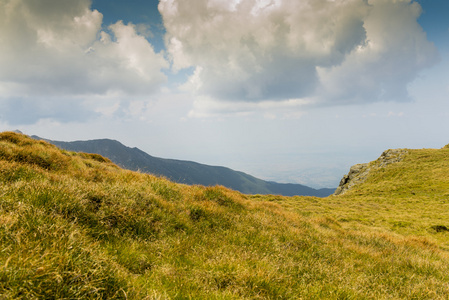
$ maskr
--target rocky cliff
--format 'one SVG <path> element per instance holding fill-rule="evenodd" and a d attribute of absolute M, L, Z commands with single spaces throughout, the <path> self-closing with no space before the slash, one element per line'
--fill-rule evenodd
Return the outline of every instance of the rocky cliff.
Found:
<path fill-rule="evenodd" d="M 357 164 L 351 167 L 349 173 L 343 176 L 342 180 L 340 182 L 339 186 L 334 193 L 334 195 L 338 195 L 343 194 L 351 188 L 356 185 L 362 183 L 367 179 L 370 172 L 377 169 L 381 168 L 393 163 L 396 163 L 402 160 L 403 156 L 407 153 L 407 149 L 390 149 L 383 152 L 381 156 L 376 160 L 369 163 Z"/>

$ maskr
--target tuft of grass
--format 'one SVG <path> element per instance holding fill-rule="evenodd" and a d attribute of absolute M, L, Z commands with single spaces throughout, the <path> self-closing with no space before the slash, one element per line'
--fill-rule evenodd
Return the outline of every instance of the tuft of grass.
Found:
<path fill-rule="evenodd" d="M 64 151 L 44 142 L 38 142 L 17 133 L 0 133 L 0 298 L 13 299 L 326 299 L 447 299 L 449 295 L 449 240 L 448 225 L 449 149 L 410 150 L 401 162 L 388 165 L 369 175 L 365 183 L 355 186 L 343 195 L 325 198 L 246 195 L 220 187 L 187 186 L 173 183 L 163 178 L 122 170 L 101 156 Z"/>

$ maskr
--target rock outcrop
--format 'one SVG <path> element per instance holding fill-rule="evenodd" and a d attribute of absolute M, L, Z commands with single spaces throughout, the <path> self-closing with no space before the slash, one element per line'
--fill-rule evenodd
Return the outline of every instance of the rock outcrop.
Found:
<path fill-rule="evenodd" d="M 370 172 L 373 170 L 381 168 L 393 163 L 396 163 L 402 160 L 404 155 L 407 153 L 407 149 L 390 149 L 383 152 L 381 156 L 375 161 L 369 163 L 357 164 L 351 167 L 349 173 L 343 176 L 342 180 L 340 182 L 339 186 L 336 190 L 333 195 L 338 195 L 343 194 L 347 191 L 354 186 L 364 182 L 367 178 Z"/>

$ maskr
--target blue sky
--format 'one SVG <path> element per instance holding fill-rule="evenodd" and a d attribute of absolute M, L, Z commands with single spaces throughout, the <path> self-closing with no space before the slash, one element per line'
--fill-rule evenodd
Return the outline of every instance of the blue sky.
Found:
<path fill-rule="evenodd" d="M 422 0 L 417 2 L 421 4 L 423 9 L 423 13 L 418 21 L 427 33 L 429 40 L 435 43 L 441 47 L 449 47 L 449 37 L 448 39 L 449 31 L 449 22 L 448 18 L 449 10 L 449 2 L 442 0 Z"/>
<path fill-rule="evenodd" d="M 315 187 L 334 187 L 353 164 L 374 160 L 387 148 L 440 148 L 449 142 L 449 0 L 350 0 L 346 1 L 322 0 L 201 0 L 193 1 L 169 0 L 156 1 L 64 0 L 7 0 L 0 3 L 0 130 L 18 130 L 48 138 L 67 141 L 100 138 L 112 138 L 156 156 L 190 160 L 213 165 L 223 165 L 269 180 L 300 183 Z"/>

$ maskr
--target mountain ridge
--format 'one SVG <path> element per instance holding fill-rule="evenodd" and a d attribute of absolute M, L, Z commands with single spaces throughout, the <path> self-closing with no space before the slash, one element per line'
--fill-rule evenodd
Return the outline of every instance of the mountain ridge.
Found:
<path fill-rule="evenodd" d="M 236 171 L 226 167 L 220 166 L 212 166 L 191 161 L 173 159 L 161 158 L 150 155 L 136 147 L 132 148 L 124 145 L 119 141 L 111 139 L 99 139 L 84 141 L 79 140 L 70 142 L 60 141 L 55 141 L 35 136 L 31 137 L 35 139 L 41 139 L 51 143 L 65 150 L 99 154 L 108 158 L 118 165 L 126 169 L 163 176 L 175 182 L 192 185 L 197 184 L 207 186 L 221 185 L 246 194 L 277 194 L 285 196 L 309 196 L 326 197 L 333 193 L 335 189 L 326 188 L 316 189 L 301 184 L 283 183 L 279 183 L 271 181 L 265 181 L 240 171 Z"/>

